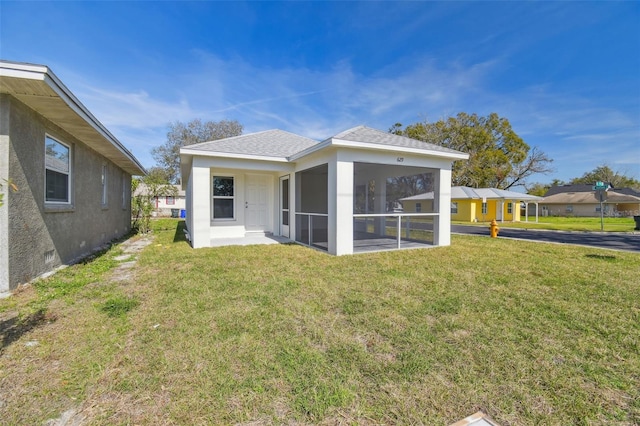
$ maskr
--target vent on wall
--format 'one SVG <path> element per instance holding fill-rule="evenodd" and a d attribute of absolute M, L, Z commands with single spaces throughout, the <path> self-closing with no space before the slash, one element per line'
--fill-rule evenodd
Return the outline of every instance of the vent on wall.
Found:
<path fill-rule="evenodd" d="M 49 250 L 44 253 L 44 260 L 45 264 L 47 264 L 53 262 L 55 259 L 55 250 Z"/>

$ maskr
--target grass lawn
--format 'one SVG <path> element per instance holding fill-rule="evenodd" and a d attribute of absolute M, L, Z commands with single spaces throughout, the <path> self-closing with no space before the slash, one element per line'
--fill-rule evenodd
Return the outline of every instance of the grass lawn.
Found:
<path fill-rule="evenodd" d="M 537 224 L 534 217 L 529 216 L 529 221 L 525 222 L 523 216 L 521 222 L 498 222 L 500 227 L 512 228 L 538 229 L 572 231 L 601 231 L 601 221 L 599 217 L 539 217 Z M 633 217 L 622 217 L 618 218 L 608 217 L 604 217 L 604 232 L 633 232 L 635 227 L 635 222 Z M 488 226 L 489 222 L 483 223 L 473 223 L 456 221 L 454 224 L 461 225 L 467 225 Z"/>
<path fill-rule="evenodd" d="M 17 313 L 21 330 L 9 333 L 5 322 L 0 358 L 0 424 L 40 424 L 73 408 L 89 424 L 245 424 L 410 424 L 447 425 L 481 409 L 501 425 L 586 425 L 603 424 L 632 425 L 640 423 L 640 254 L 454 234 L 451 247 L 335 257 L 298 245 L 247 246 L 192 250 L 184 240 L 177 220 L 157 221 L 152 244 L 141 252 L 132 275 L 114 282 L 109 277 L 123 250 L 117 245 L 93 261 L 70 267 L 0 302 L 0 318 Z"/>

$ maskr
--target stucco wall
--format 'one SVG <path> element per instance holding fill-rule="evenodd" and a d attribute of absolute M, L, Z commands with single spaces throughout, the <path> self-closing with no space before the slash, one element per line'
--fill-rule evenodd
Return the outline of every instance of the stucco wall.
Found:
<path fill-rule="evenodd" d="M 9 285 L 11 289 L 61 265 L 69 263 L 88 254 L 104 244 L 129 232 L 130 228 L 131 176 L 111 162 L 53 123 L 47 120 L 12 97 L 5 95 L 2 104 L 3 109 L 9 108 L 8 123 L 2 123 L 3 135 L 8 128 L 9 142 L 9 176 L 20 190 L 12 194 L 7 203 L 9 219 Z M 71 205 L 62 207 L 46 204 L 44 198 L 45 170 L 45 134 L 71 146 Z M 107 205 L 102 205 L 102 166 L 107 165 Z"/>

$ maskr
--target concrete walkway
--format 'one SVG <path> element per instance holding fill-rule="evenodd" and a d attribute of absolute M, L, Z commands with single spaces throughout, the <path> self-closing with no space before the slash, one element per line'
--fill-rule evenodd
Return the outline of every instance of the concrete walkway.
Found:
<path fill-rule="evenodd" d="M 211 239 L 210 247 L 219 247 L 239 245 L 243 246 L 250 245 L 280 244 L 294 242 L 286 237 L 279 236 L 258 234 L 256 235 L 250 235 L 240 238 L 219 238 Z"/>

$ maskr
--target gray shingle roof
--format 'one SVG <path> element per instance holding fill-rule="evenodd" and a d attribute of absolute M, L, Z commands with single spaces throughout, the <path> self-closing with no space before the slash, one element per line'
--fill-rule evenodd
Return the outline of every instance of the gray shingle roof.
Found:
<path fill-rule="evenodd" d="M 314 140 L 281 130 L 276 129 L 217 140 L 200 143 L 184 147 L 185 149 L 198 151 L 235 154 L 285 158 L 319 143 L 320 142 Z"/>
<path fill-rule="evenodd" d="M 437 145 L 428 143 L 402 136 L 382 131 L 364 126 L 358 126 L 342 132 L 332 137 L 332 139 L 338 139 L 355 142 L 369 143 L 406 148 L 423 149 L 447 153 L 460 154 L 462 152 Z"/>
<path fill-rule="evenodd" d="M 544 197 L 542 203 L 549 204 L 590 204 L 599 203 L 599 198 L 594 190 L 590 192 L 574 192 L 558 193 Z M 636 197 L 632 195 L 624 194 L 609 190 L 607 193 L 605 203 L 640 203 L 640 197 Z"/>

